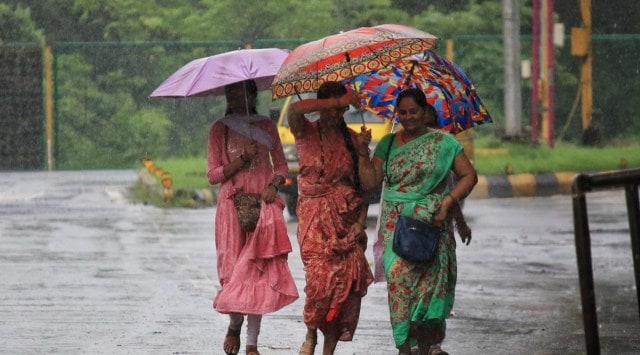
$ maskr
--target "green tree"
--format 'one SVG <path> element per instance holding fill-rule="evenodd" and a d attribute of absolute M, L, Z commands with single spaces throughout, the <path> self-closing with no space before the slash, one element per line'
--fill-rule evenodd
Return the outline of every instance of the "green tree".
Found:
<path fill-rule="evenodd" d="M 102 29 L 95 23 L 81 18 L 82 12 L 74 4 L 74 0 L 5 0 L 0 3 L 4 3 L 10 6 L 21 6 L 29 9 L 33 20 L 37 25 L 38 30 L 42 31 L 46 37 L 46 41 L 50 43 L 61 41 L 84 41 L 103 40 Z"/>
<path fill-rule="evenodd" d="M 371 1 L 365 0 L 358 0 L 348 1 L 334 0 L 335 12 L 335 16 L 341 25 L 341 29 L 348 30 L 360 27 L 366 27 L 389 23 L 409 23 L 409 16 L 401 10 L 390 7 L 388 0 L 375 0 Z"/>
<path fill-rule="evenodd" d="M 168 137 L 169 119 L 158 109 L 139 109 L 130 95 L 125 91 L 105 89 L 110 86 L 126 85 L 127 78 L 123 77 L 122 73 L 114 72 L 104 75 L 95 75 L 93 68 L 79 54 L 58 56 L 60 71 L 58 90 L 60 94 L 58 105 L 58 126 L 59 168 L 68 169 L 118 167 L 129 167 L 141 158 L 147 156 L 164 156 L 168 151 Z"/>
<path fill-rule="evenodd" d="M 6 4 L 0 2 L 0 23 L 3 23 L 0 27 L 0 44 L 4 43 L 19 42 L 27 42 L 44 43 L 44 36 L 42 30 L 39 30 L 31 17 L 31 12 L 29 8 L 19 5 L 15 5 L 13 8 Z"/>
<path fill-rule="evenodd" d="M 426 10 L 430 6 L 434 9 L 441 12 L 458 11 L 464 10 L 470 3 L 475 3 L 478 1 L 470 0 L 432 0 L 428 1 L 422 0 L 391 0 L 392 7 L 399 9 L 412 16 L 420 13 Z"/>

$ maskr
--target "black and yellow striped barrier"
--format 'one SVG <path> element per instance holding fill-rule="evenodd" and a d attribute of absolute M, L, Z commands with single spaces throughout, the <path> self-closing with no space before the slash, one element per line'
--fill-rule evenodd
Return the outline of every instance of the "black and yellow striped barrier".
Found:
<path fill-rule="evenodd" d="M 548 196 L 560 194 L 570 194 L 572 182 L 577 173 L 573 172 L 559 172 L 557 173 L 500 175 L 492 176 L 478 176 L 478 183 L 468 198 L 497 198 L 520 197 L 543 196 Z"/>
<path fill-rule="evenodd" d="M 148 158 L 143 158 L 141 161 L 142 164 L 147 170 L 150 174 L 160 179 L 162 185 L 164 189 L 162 195 L 165 202 L 173 197 L 172 183 L 172 179 L 171 174 L 165 171 L 161 168 L 155 166 L 154 162 Z"/>

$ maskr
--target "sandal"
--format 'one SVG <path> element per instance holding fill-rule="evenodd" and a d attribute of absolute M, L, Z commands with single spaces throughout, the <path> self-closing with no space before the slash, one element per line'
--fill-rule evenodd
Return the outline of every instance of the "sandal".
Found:
<path fill-rule="evenodd" d="M 428 355 L 449 355 L 449 353 L 441 349 L 440 345 L 433 345 L 429 348 Z"/>
<path fill-rule="evenodd" d="M 235 329 L 228 328 L 227 333 L 225 337 L 223 345 L 223 349 L 226 355 L 235 355 L 239 353 L 240 347 L 240 337 L 241 329 L 233 330 Z"/>
<path fill-rule="evenodd" d="M 247 345 L 246 348 L 246 355 L 260 355 L 259 350 L 258 352 L 257 346 L 249 345 Z"/>
<path fill-rule="evenodd" d="M 306 336 L 305 335 L 305 339 L 300 349 L 299 354 L 300 355 L 313 355 L 315 351 L 315 348 L 317 344 L 317 338 L 311 339 L 310 337 Z"/>

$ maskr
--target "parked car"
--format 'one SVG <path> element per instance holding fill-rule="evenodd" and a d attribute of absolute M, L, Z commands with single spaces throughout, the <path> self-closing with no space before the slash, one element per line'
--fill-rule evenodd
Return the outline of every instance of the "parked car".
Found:
<path fill-rule="evenodd" d="M 290 104 L 298 100 L 297 96 L 291 96 L 285 100 L 280 110 L 271 111 L 272 117 L 277 117 L 277 125 L 280 138 L 284 149 L 284 153 L 288 163 L 289 171 L 285 184 L 281 187 L 280 191 L 283 195 L 285 199 L 288 213 L 292 216 L 296 216 L 296 210 L 298 194 L 297 177 L 299 172 L 298 157 L 294 138 L 290 131 L 287 120 L 287 112 Z M 382 137 L 393 129 L 393 122 L 365 110 L 358 110 L 351 107 L 345 114 L 345 120 L 349 127 L 359 132 L 363 119 L 366 127 L 372 131 L 372 135 L 371 152 Z M 380 189 L 371 195 L 370 203 L 378 203 L 380 198 Z M 317 120 L 319 116 L 318 112 L 307 116 L 311 120 Z M 302 98 L 314 97 L 315 94 L 301 94 Z"/>

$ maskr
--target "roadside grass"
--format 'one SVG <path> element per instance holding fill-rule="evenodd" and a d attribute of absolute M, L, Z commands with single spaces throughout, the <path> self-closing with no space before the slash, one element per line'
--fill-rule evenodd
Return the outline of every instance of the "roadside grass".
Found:
<path fill-rule="evenodd" d="M 193 208 L 205 205 L 201 201 L 197 201 L 193 196 L 195 190 L 212 189 L 206 177 L 206 158 L 194 157 L 190 158 L 174 158 L 156 161 L 153 161 L 154 167 L 170 174 L 171 182 L 171 195 L 168 199 L 164 194 L 164 189 L 161 183 L 163 177 L 150 174 L 146 175 L 148 179 L 139 178 L 136 182 L 130 189 L 130 193 L 135 200 L 145 204 L 150 204 L 159 207 L 167 208 L 176 207 L 188 207 Z M 139 167 L 142 171 L 146 170 L 142 163 Z"/>
<path fill-rule="evenodd" d="M 498 144 L 491 138 L 479 138 L 474 141 L 475 151 L 474 165 L 479 175 L 500 175 L 509 172 L 515 174 L 531 173 L 572 172 L 584 172 L 606 171 L 627 168 L 640 167 L 640 143 L 638 142 L 600 147 L 589 147 L 561 142 L 557 143 L 554 148 L 541 144 L 537 145 L 508 142 L 502 142 Z"/>
<path fill-rule="evenodd" d="M 553 148 L 541 144 L 537 145 L 513 142 L 503 142 L 491 137 L 476 137 L 474 141 L 474 165 L 479 175 L 501 175 L 507 173 L 517 174 L 532 173 L 572 172 L 583 173 L 640 167 L 640 142 L 630 142 L 602 147 L 589 147 L 568 143 L 560 142 Z M 132 188 L 132 192 L 137 199 L 160 207 L 196 207 L 191 197 L 191 191 L 211 188 L 206 176 L 206 157 L 175 158 L 154 160 L 155 166 L 171 174 L 174 197 L 166 201 L 160 196 L 154 196 L 140 182 Z"/>
<path fill-rule="evenodd" d="M 210 186 L 206 176 L 206 157 L 173 158 L 155 161 L 156 166 L 160 167 L 165 171 L 171 174 L 173 184 L 172 187 L 174 190 L 187 189 L 200 189 L 209 188 Z"/>

